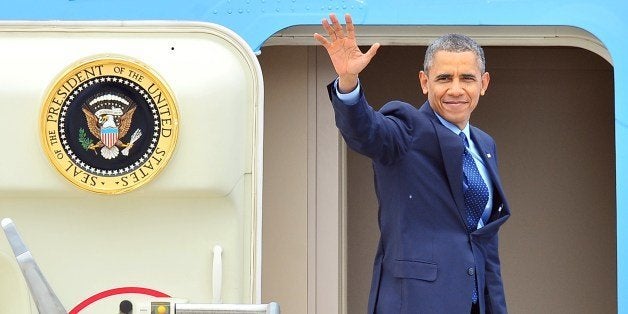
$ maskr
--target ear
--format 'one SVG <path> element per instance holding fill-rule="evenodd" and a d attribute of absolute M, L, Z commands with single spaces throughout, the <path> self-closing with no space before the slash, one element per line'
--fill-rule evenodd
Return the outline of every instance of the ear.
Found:
<path fill-rule="evenodd" d="M 484 96 L 489 85 L 490 80 L 490 76 L 489 72 L 485 72 L 482 76 L 481 83 L 482 81 L 481 94 L 483 96 Z"/>
<path fill-rule="evenodd" d="M 423 94 L 426 95 L 427 95 L 428 91 L 428 78 L 427 74 L 423 71 L 420 71 L 419 74 L 419 79 Z"/>

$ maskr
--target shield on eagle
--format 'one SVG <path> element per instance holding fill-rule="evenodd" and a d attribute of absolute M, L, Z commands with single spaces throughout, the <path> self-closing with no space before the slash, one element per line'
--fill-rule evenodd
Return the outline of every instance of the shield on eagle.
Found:
<path fill-rule="evenodd" d="M 106 147 L 110 148 L 114 146 L 118 140 L 118 136 L 119 132 L 117 127 L 103 127 L 100 132 L 101 136 L 100 137 L 103 143 Z"/>

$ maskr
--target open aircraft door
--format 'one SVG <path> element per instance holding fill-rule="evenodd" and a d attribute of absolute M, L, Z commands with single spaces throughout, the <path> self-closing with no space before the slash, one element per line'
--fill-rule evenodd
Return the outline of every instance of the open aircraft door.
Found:
<path fill-rule="evenodd" d="M 50 285 L 67 311 L 71 313 L 119 313 L 133 305 L 133 313 L 175 313 L 174 302 L 254 304 L 260 302 L 261 206 L 263 82 L 259 64 L 249 46 L 230 30 L 214 24 L 174 22 L 3 22 L 0 26 L 0 76 L 2 152 L 0 159 L 0 217 L 11 217 Z M 0 304 L 2 313 L 38 313 L 7 241 L 0 241 Z"/>

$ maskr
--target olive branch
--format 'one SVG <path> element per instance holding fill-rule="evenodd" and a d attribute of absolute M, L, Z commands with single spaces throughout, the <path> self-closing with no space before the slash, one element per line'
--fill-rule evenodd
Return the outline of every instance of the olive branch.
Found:
<path fill-rule="evenodd" d="M 79 142 L 84 149 L 87 150 L 88 150 L 89 146 L 92 145 L 93 141 L 88 137 L 86 131 L 82 128 L 80 128 L 79 131 L 79 139 L 78 137 Z"/>

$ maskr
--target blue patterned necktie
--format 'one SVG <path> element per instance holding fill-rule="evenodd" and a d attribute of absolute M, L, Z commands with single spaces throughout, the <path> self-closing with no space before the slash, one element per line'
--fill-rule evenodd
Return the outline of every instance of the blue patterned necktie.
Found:
<path fill-rule="evenodd" d="M 489 196 L 488 188 L 484 180 L 481 176 L 473 158 L 468 150 L 469 144 L 465 134 L 461 131 L 459 135 L 465 147 L 463 155 L 463 187 L 464 201 L 467 212 L 466 225 L 468 232 L 471 232 L 477 229 L 478 223 L 487 204 Z M 477 281 L 474 287 L 472 297 L 472 302 L 477 303 L 478 298 L 477 285 Z"/>
<path fill-rule="evenodd" d="M 465 149 L 463 155 L 463 189 L 464 201 L 467 212 L 466 222 L 467 230 L 471 232 L 477 229 L 478 222 L 482 215 L 488 201 L 489 195 L 487 186 L 479 171 L 471 154 L 468 149 L 469 145 L 466 137 L 464 133 L 460 131 L 459 135 L 465 146 Z"/>

